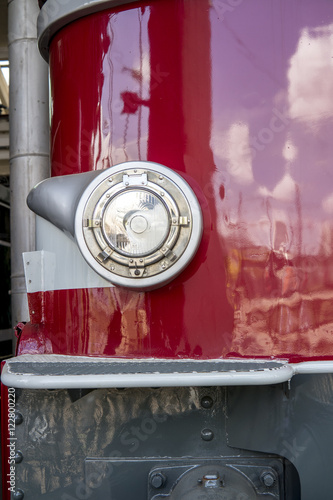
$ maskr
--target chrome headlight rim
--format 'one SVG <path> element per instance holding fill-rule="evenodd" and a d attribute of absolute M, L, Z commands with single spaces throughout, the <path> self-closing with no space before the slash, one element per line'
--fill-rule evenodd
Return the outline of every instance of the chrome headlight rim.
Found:
<path fill-rule="evenodd" d="M 203 226 L 202 215 L 200 205 L 191 187 L 179 174 L 167 167 L 153 162 L 143 161 L 131 161 L 114 166 L 102 171 L 87 187 L 79 200 L 75 216 L 75 237 L 81 253 L 90 266 L 100 275 L 115 285 L 140 290 L 149 290 L 163 286 L 168 283 L 181 273 L 189 263 L 195 254 L 201 241 Z M 102 231 L 101 215 L 105 208 L 104 199 L 109 194 L 109 199 L 125 191 L 129 192 L 141 189 L 151 191 L 163 201 L 170 211 L 170 231 L 161 248 L 147 256 L 114 255 L 113 249 L 108 246 L 103 250 L 105 240 L 100 238 Z M 100 218 L 95 220 L 93 215 L 90 221 L 85 215 L 100 203 L 96 213 Z M 125 276 L 119 274 L 119 266 L 125 266 L 129 273 Z M 152 275 L 148 275 L 148 266 L 155 266 L 156 272 Z M 100 239 L 97 256 L 96 237 L 92 238 L 95 232 Z M 87 238 L 91 240 L 92 252 L 87 243 Z M 145 181 L 139 181 L 140 174 Z M 127 180 L 121 183 L 120 178 Z M 125 273 L 122 267 L 121 273 Z"/>

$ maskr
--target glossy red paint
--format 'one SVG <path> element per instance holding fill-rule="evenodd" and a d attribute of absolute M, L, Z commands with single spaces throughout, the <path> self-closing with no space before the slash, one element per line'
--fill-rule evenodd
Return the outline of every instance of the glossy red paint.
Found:
<path fill-rule="evenodd" d="M 204 233 L 202 244 L 193 262 L 179 277 L 167 286 L 153 292 L 141 293 L 120 289 L 59 290 L 33 294 L 29 297 L 32 322 L 44 338 L 36 351 L 111 356 L 202 357 L 284 357 L 294 361 L 333 358 L 333 223 L 333 144 L 331 139 L 333 122 L 333 77 L 332 66 L 333 2 L 295 0 L 238 2 L 235 6 L 216 0 L 159 0 L 133 4 L 84 17 L 63 28 L 51 41 L 50 52 L 53 114 L 52 119 L 52 175 L 63 175 L 105 168 L 127 160 L 152 160 L 179 171 L 196 191 L 203 209 Z M 34 336 L 26 327 L 21 336 L 19 353 L 30 352 Z"/>
<path fill-rule="evenodd" d="M 205 301 L 203 294 L 198 299 L 194 291 L 185 301 L 187 288 L 171 284 L 168 288 L 174 300 L 178 299 L 184 311 L 179 310 L 175 316 L 170 313 L 168 318 L 169 307 L 166 302 L 164 289 L 148 293 L 137 293 L 118 288 L 60 290 L 30 294 L 30 303 L 33 307 L 32 321 L 41 313 L 41 303 L 47 312 L 52 311 L 53 319 L 48 313 L 43 322 L 36 324 L 27 324 L 21 335 L 17 354 L 32 353 L 88 355 L 95 356 L 178 358 L 249 358 L 282 358 L 294 362 L 309 360 L 331 359 L 331 334 L 323 335 L 327 322 L 333 320 L 333 313 L 329 300 L 320 301 L 319 307 L 326 310 L 322 325 L 317 326 L 317 335 L 308 330 L 298 331 L 299 310 L 296 304 L 292 312 L 288 311 L 287 301 L 272 307 L 269 299 L 258 299 L 262 309 L 249 310 L 249 314 L 257 314 L 263 324 L 270 322 L 268 331 L 245 332 L 243 336 L 241 328 L 231 333 L 219 329 L 218 321 L 223 321 L 223 309 L 211 303 L 200 304 L 200 300 Z M 205 328 L 204 321 L 209 322 L 210 329 Z M 195 313 L 196 308 L 200 310 L 200 314 Z"/>

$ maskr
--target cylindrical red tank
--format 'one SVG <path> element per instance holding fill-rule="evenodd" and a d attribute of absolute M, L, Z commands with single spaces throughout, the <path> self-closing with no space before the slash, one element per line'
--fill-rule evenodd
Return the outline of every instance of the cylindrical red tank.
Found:
<path fill-rule="evenodd" d="M 333 358 L 333 310 L 331 306 L 333 282 L 332 238 L 333 187 L 332 100 L 333 77 L 330 57 L 333 20 L 333 5 L 329 2 L 239 2 L 160 0 L 152 2 L 136 2 L 80 17 L 61 28 L 50 41 L 49 52 L 52 101 L 51 145 L 52 175 L 57 176 L 104 169 L 125 161 L 146 160 L 162 164 L 181 174 L 195 192 L 202 208 L 204 228 L 199 250 L 189 266 L 171 283 L 155 291 L 139 292 L 120 287 L 96 288 L 69 288 L 29 293 L 31 323 L 22 333 L 18 351 L 105 356 L 179 358 L 282 357 L 293 361 Z"/>

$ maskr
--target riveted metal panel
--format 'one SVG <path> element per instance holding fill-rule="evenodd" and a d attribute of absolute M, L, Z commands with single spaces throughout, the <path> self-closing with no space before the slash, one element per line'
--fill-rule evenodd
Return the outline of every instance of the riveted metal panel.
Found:
<path fill-rule="evenodd" d="M 171 494 L 175 478 L 182 476 L 181 469 L 187 470 L 204 465 L 234 465 L 238 467 L 259 467 L 262 472 L 267 468 L 274 467 L 278 478 L 278 485 L 271 490 L 271 498 L 279 498 L 279 492 L 283 491 L 283 462 L 279 457 L 229 448 L 227 442 L 225 428 L 225 388 L 197 388 L 183 388 L 132 389 L 64 390 L 16 390 L 18 420 L 15 435 L 15 447 L 24 457 L 16 466 L 16 487 L 25 492 L 25 498 L 60 500 L 88 497 L 93 499 L 102 498 L 104 494 L 114 493 L 113 500 L 146 500 L 151 473 L 157 469 L 163 469 L 170 478 L 165 494 Z M 169 472 L 179 467 L 177 474 Z M 132 491 L 132 497 L 127 495 L 126 491 Z M 250 481 L 255 482 L 254 478 L 249 474 Z"/>

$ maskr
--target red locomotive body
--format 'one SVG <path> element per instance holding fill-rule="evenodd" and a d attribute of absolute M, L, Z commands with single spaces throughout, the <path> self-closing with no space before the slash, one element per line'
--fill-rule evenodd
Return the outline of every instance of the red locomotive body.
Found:
<path fill-rule="evenodd" d="M 24 254 L 30 321 L 20 331 L 16 357 L 5 364 L 2 383 L 18 391 L 18 410 L 23 422 L 16 429 L 24 459 L 16 465 L 16 498 L 113 498 L 121 500 L 200 499 L 230 499 L 328 500 L 332 488 L 328 466 L 333 455 L 332 415 L 333 329 L 332 289 L 333 281 L 333 148 L 330 136 L 333 124 L 332 86 L 333 6 L 330 1 L 154 0 L 147 2 L 76 1 L 65 3 L 47 0 L 40 12 L 40 51 L 50 64 L 52 110 L 51 131 L 51 178 L 33 188 L 27 203 L 37 215 L 36 251 Z"/>

